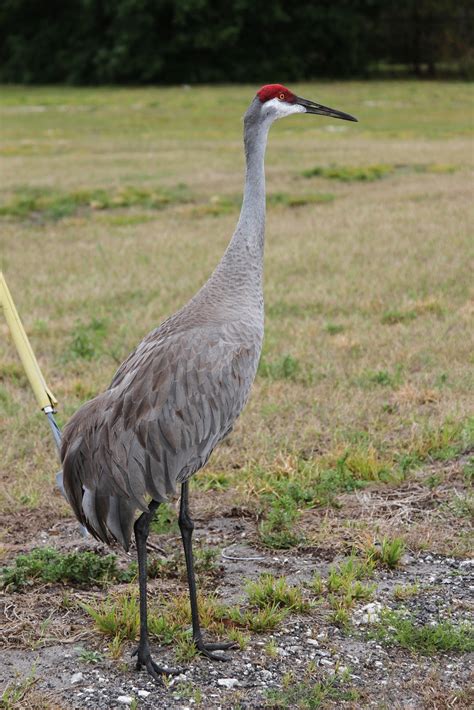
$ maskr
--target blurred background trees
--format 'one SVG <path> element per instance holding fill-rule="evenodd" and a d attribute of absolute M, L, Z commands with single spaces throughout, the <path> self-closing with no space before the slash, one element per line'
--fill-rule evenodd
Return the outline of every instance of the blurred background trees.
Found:
<path fill-rule="evenodd" d="M 44 0 L 2 0 L 0 7 L 0 81 L 23 83 L 69 83 L 73 84 L 128 83 L 264 82 L 270 80 L 288 81 L 326 77 L 349 77 L 408 73 L 433 76 L 438 74 L 468 77 L 474 75 L 474 54 L 469 42 L 473 34 L 473 4 L 465 0 L 314 0 L 310 2 L 283 0 Z"/>

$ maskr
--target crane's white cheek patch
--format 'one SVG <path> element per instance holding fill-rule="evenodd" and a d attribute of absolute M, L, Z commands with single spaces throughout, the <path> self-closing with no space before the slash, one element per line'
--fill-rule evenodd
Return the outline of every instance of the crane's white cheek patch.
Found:
<path fill-rule="evenodd" d="M 294 114 L 305 112 L 305 108 L 298 104 L 291 104 L 275 98 L 266 102 L 263 107 L 265 114 L 275 120 Z"/>

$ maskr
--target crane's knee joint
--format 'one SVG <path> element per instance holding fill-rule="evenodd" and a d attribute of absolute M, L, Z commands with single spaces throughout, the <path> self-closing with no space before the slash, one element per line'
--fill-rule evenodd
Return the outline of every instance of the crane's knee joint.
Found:
<path fill-rule="evenodd" d="M 137 519 L 134 525 L 135 534 L 141 537 L 148 537 L 150 528 L 150 524 L 151 520 L 149 513 L 144 513 Z"/>
<path fill-rule="evenodd" d="M 194 529 L 194 523 L 192 519 L 186 514 L 180 514 L 178 521 L 179 523 L 180 529 L 192 532 Z"/>

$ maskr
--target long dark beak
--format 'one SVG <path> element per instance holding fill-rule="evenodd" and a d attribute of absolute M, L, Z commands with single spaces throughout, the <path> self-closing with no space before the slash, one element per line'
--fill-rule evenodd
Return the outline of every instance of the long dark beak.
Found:
<path fill-rule="evenodd" d="M 357 122 L 358 119 L 349 114 L 337 110 L 296 96 L 296 103 L 305 107 L 307 113 L 315 114 L 351 121 Z"/>

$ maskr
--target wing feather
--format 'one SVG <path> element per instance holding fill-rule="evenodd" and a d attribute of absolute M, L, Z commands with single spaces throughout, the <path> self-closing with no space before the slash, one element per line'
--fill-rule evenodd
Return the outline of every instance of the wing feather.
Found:
<path fill-rule="evenodd" d="M 64 429 L 62 452 L 65 491 L 77 517 L 96 537 L 107 542 L 111 536 L 127 549 L 137 509 L 145 511 L 150 498 L 160 502 L 171 498 L 176 494 L 177 486 L 205 464 L 217 443 L 230 431 L 247 398 L 256 370 L 262 337 L 257 333 L 244 339 L 237 326 L 214 327 L 169 334 L 164 339 L 157 330 L 145 339 L 118 370 L 109 389 L 78 410 Z"/>

